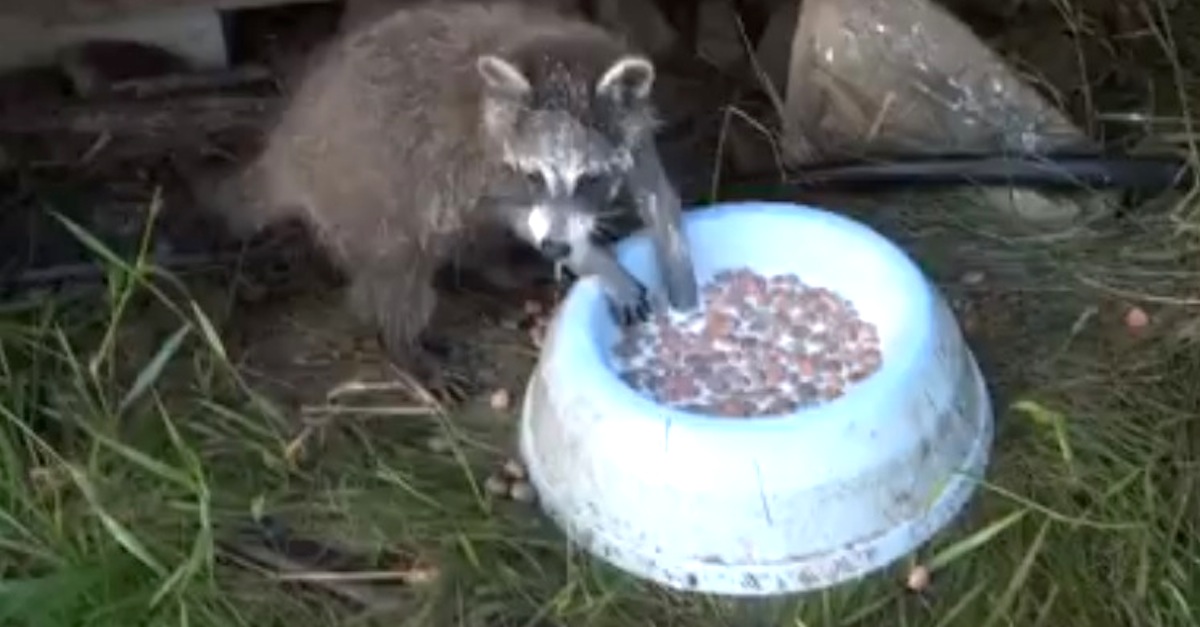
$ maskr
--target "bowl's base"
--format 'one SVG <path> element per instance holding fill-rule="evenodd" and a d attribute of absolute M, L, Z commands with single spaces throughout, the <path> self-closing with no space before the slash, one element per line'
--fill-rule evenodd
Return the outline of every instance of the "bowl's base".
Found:
<path fill-rule="evenodd" d="M 978 364 L 968 349 L 966 357 L 975 382 L 977 403 L 975 415 L 979 425 L 979 434 L 956 475 L 950 478 L 937 497 L 921 515 L 865 540 L 834 548 L 827 552 L 808 555 L 792 561 L 763 564 L 735 564 L 696 560 L 680 560 L 644 551 L 649 545 L 624 541 L 607 532 L 588 511 L 569 511 L 551 487 L 545 484 L 534 447 L 532 430 L 522 423 L 519 450 L 538 494 L 541 507 L 558 526 L 566 531 L 575 545 L 626 572 L 676 590 L 736 596 L 767 596 L 818 590 L 849 581 L 885 568 L 925 543 L 950 523 L 969 501 L 988 462 L 993 436 L 992 406 Z"/>

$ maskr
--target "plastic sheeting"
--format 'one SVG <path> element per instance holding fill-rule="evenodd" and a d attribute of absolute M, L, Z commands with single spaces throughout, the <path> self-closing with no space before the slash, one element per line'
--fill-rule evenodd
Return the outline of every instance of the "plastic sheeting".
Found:
<path fill-rule="evenodd" d="M 819 161 L 904 154 L 1033 154 L 1094 148 L 1084 134 L 1042 95 L 1021 80 L 1001 58 L 951 14 L 928 0 L 802 0 L 791 50 L 784 106 L 785 152 L 790 166 Z"/>

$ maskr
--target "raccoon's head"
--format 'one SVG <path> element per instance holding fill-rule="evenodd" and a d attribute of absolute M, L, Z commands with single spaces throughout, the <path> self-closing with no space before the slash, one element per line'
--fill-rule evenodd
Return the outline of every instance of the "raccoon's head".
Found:
<path fill-rule="evenodd" d="M 633 149 L 653 132 L 656 122 L 650 97 L 656 72 L 650 60 L 638 55 L 612 55 L 613 62 L 600 66 L 582 45 L 572 54 L 569 48 L 550 54 L 515 53 L 507 57 L 486 54 L 478 59 L 477 68 L 484 85 L 483 122 L 486 133 L 505 165 L 524 178 L 534 202 L 528 217 L 533 245 L 558 250 L 585 243 L 581 238 L 595 234 L 596 212 L 610 207 L 633 164 Z"/>
<path fill-rule="evenodd" d="M 504 164 L 525 176 L 548 195 L 563 196 L 608 190 L 606 185 L 618 180 L 633 166 L 632 150 L 653 131 L 655 120 L 650 97 L 656 72 L 650 60 L 636 55 L 615 56 L 608 66 L 599 66 L 581 50 L 557 50 L 551 53 L 515 53 L 506 58 L 490 54 L 478 58 L 477 67 L 484 85 L 483 125 Z"/>

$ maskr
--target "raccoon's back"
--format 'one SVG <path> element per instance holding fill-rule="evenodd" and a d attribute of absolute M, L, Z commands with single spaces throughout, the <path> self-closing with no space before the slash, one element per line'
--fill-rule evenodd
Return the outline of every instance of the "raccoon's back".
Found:
<path fill-rule="evenodd" d="M 481 127 L 482 90 L 475 63 L 480 54 L 502 50 L 523 39 L 542 35 L 598 37 L 596 27 L 552 12 L 515 3 L 460 2 L 403 9 L 348 34 L 318 57 L 297 91 L 258 162 L 248 172 L 248 180 L 260 187 L 269 201 L 252 204 L 259 209 L 289 207 L 300 208 L 333 245 L 388 247 L 403 239 L 419 239 L 424 247 L 440 236 L 452 236 L 467 226 L 469 208 L 499 164 L 489 161 Z"/>

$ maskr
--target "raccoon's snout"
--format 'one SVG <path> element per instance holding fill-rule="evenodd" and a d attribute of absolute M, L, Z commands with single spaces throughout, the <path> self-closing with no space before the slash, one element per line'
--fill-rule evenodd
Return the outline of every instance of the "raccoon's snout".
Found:
<path fill-rule="evenodd" d="M 527 239 L 543 256 L 552 261 L 562 261 L 577 251 L 579 247 L 587 247 L 597 227 L 595 213 L 579 206 L 579 198 L 555 198 L 534 205 L 529 211 L 522 229 Z"/>
<path fill-rule="evenodd" d="M 568 257 L 571 252 L 571 245 L 565 242 L 554 240 L 543 240 L 539 246 L 540 253 L 551 261 L 559 261 Z"/>

